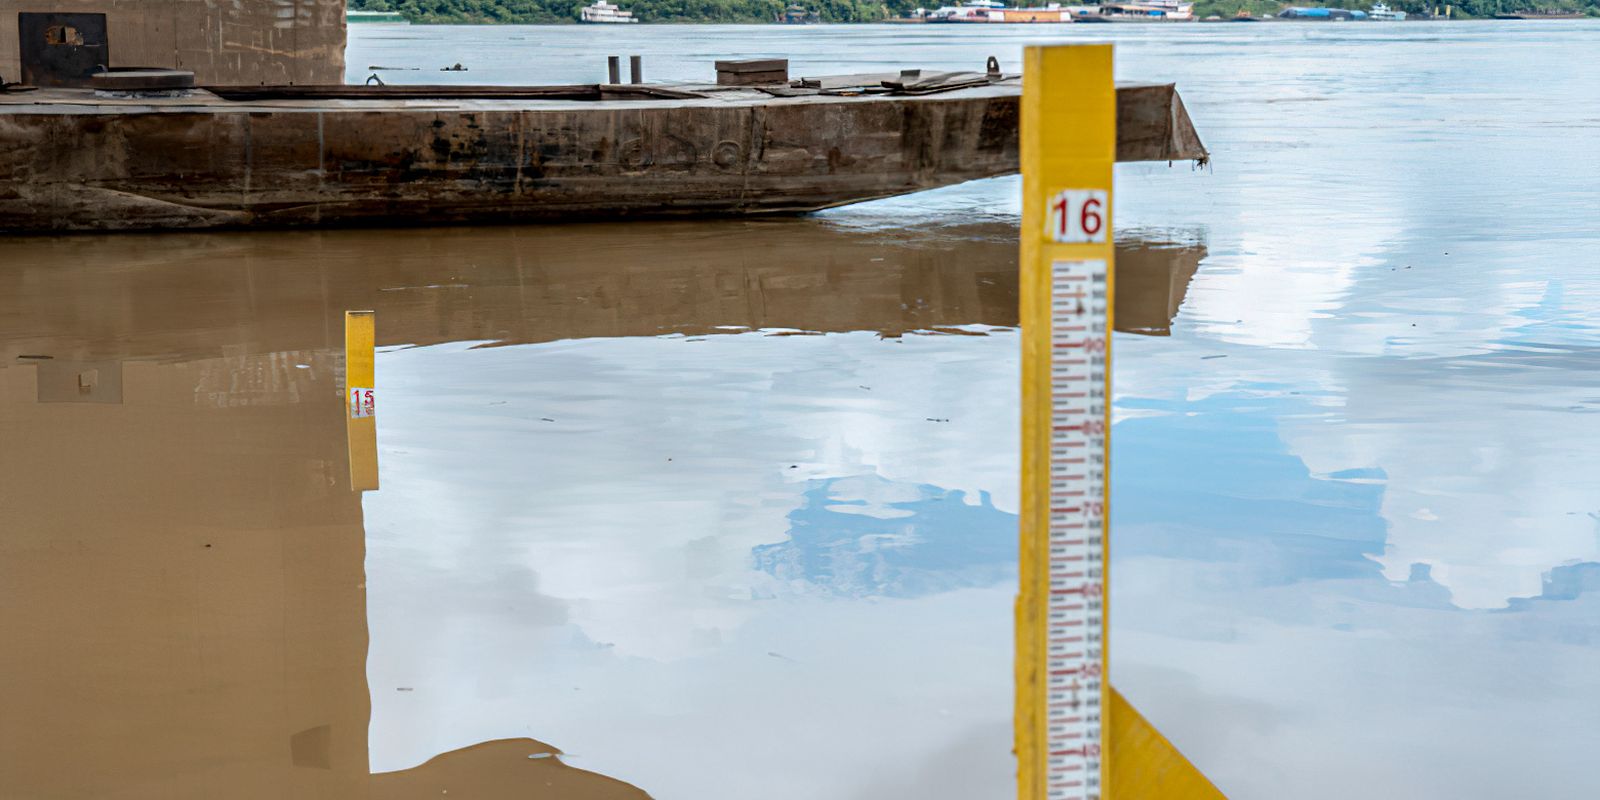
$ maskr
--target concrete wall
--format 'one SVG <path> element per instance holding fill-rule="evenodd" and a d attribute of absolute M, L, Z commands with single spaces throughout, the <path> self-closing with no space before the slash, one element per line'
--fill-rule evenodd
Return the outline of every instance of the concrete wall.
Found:
<path fill-rule="evenodd" d="M 146 66 L 192 70 L 201 84 L 332 84 L 343 83 L 345 41 L 344 0 L 0 0 L 0 77 L 15 82 L 21 74 L 17 16 L 19 12 L 79 12 L 107 14 L 111 66 Z"/>

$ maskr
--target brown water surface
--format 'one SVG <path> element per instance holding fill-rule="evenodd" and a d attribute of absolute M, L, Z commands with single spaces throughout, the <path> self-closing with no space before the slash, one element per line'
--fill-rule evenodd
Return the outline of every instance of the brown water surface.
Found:
<path fill-rule="evenodd" d="M 855 231 L 812 220 L 554 228 L 51 238 L 7 240 L 0 288 L 0 532 L 0 769 L 6 798 L 435 797 L 443 790 L 469 797 L 617 798 L 644 796 L 626 784 L 563 765 L 535 723 L 526 737 L 462 744 L 411 768 L 369 776 L 369 691 L 403 696 L 439 687 L 369 687 L 368 541 L 361 496 L 348 488 L 341 394 L 343 311 L 375 308 L 381 347 L 473 342 L 501 347 L 563 340 L 722 334 L 874 331 L 881 338 L 940 331 L 971 334 L 1015 324 L 1015 230 L 1002 222 L 955 226 L 922 237 Z M 1142 330 L 1165 330 L 1205 249 L 1197 245 L 1136 243 L 1120 249 L 1126 283 L 1117 312 Z M 427 570 L 433 563 L 419 554 L 404 566 Z"/>

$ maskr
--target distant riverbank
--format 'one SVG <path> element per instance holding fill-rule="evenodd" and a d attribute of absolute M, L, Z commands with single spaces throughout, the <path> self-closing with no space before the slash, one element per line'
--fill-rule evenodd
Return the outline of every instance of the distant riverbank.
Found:
<path fill-rule="evenodd" d="M 823 23 L 871 23 L 901 19 L 915 9 L 941 6 L 915 0 L 883 0 L 879 2 L 857 2 L 853 0 L 802 0 L 792 3 L 781 0 L 705 0 L 693 4 L 682 0 L 624 0 L 618 3 L 644 23 L 775 24 L 791 6 L 798 6 Z M 414 24 L 575 24 L 588 0 L 429 0 L 350 0 L 351 10 L 396 11 Z M 1531 0 L 1527 9 L 1498 0 L 1468 0 L 1449 4 L 1452 19 L 1492 18 L 1494 14 L 1518 10 L 1547 12 L 1582 13 L 1592 17 L 1600 16 L 1600 0 Z M 1332 8 L 1366 9 L 1371 3 L 1364 0 L 1336 0 L 1332 2 L 1295 4 L 1271 0 L 1198 0 L 1195 5 L 1195 16 L 1233 17 L 1241 12 L 1256 17 L 1273 14 L 1291 5 L 1325 6 Z M 1444 10 L 1446 4 L 1412 0 L 1398 0 L 1390 5 L 1415 17 L 1425 17 Z M 1021 6 L 1031 4 L 1025 0 L 1011 4 Z"/>

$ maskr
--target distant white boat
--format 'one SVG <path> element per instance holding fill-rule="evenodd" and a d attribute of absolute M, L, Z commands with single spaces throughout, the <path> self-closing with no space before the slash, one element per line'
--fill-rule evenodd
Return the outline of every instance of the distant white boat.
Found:
<path fill-rule="evenodd" d="M 983 23 L 1004 21 L 1003 3 L 996 0 L 972 0 L 953 6 L 946 6 L 927 13 L 924 19 L 929 22 L 950 23 Z"/>
<path fill-rule="evenodd" d="M 598 0 L 593 4 L 583 8 L 580 13 L 580 22 L 587 23 L 606 23 L 610 24 L 623 23 L 638 23 L 631 11 L 624 11 L 618 6 L 605 0 Z"/>
<path fill-rule="evenodd" d="M 1374 4 L 1371 8 L 1369 14 L 1370 19 L 1376 21 L 1404 21 L 1407 17 L 1406 12 L 1393 10 L 1384 3 L 1380 2 Z"/>

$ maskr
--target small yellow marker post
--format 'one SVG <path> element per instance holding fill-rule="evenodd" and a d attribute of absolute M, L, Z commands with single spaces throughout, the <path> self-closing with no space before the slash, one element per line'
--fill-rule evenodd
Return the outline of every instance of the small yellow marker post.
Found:
<path fill-rule="evenodd" d="M 345 401 L 347 421 L 347 437 L 352 491 L 375 490 L 379 488 L 377 458 L 375 420 L 375 313 L 371 311 L 346 311 L 345 316 Z"/>
<path fill-rule="evenodd" d="M 1110 44 L 1026 48 L 1021 116 L 1021 158 L 1024 196 L 1020 269 L 1023 413 L 1020 590 L 1016 612 L 1016 744 L 1020 800 L 1183 800 L 1223 796 L 1108 685 L 1108 676 L 1110 354 L 1114 281 L 1112 221 L 1113 169 L 1116 152 L 1116 93 Z"/>

